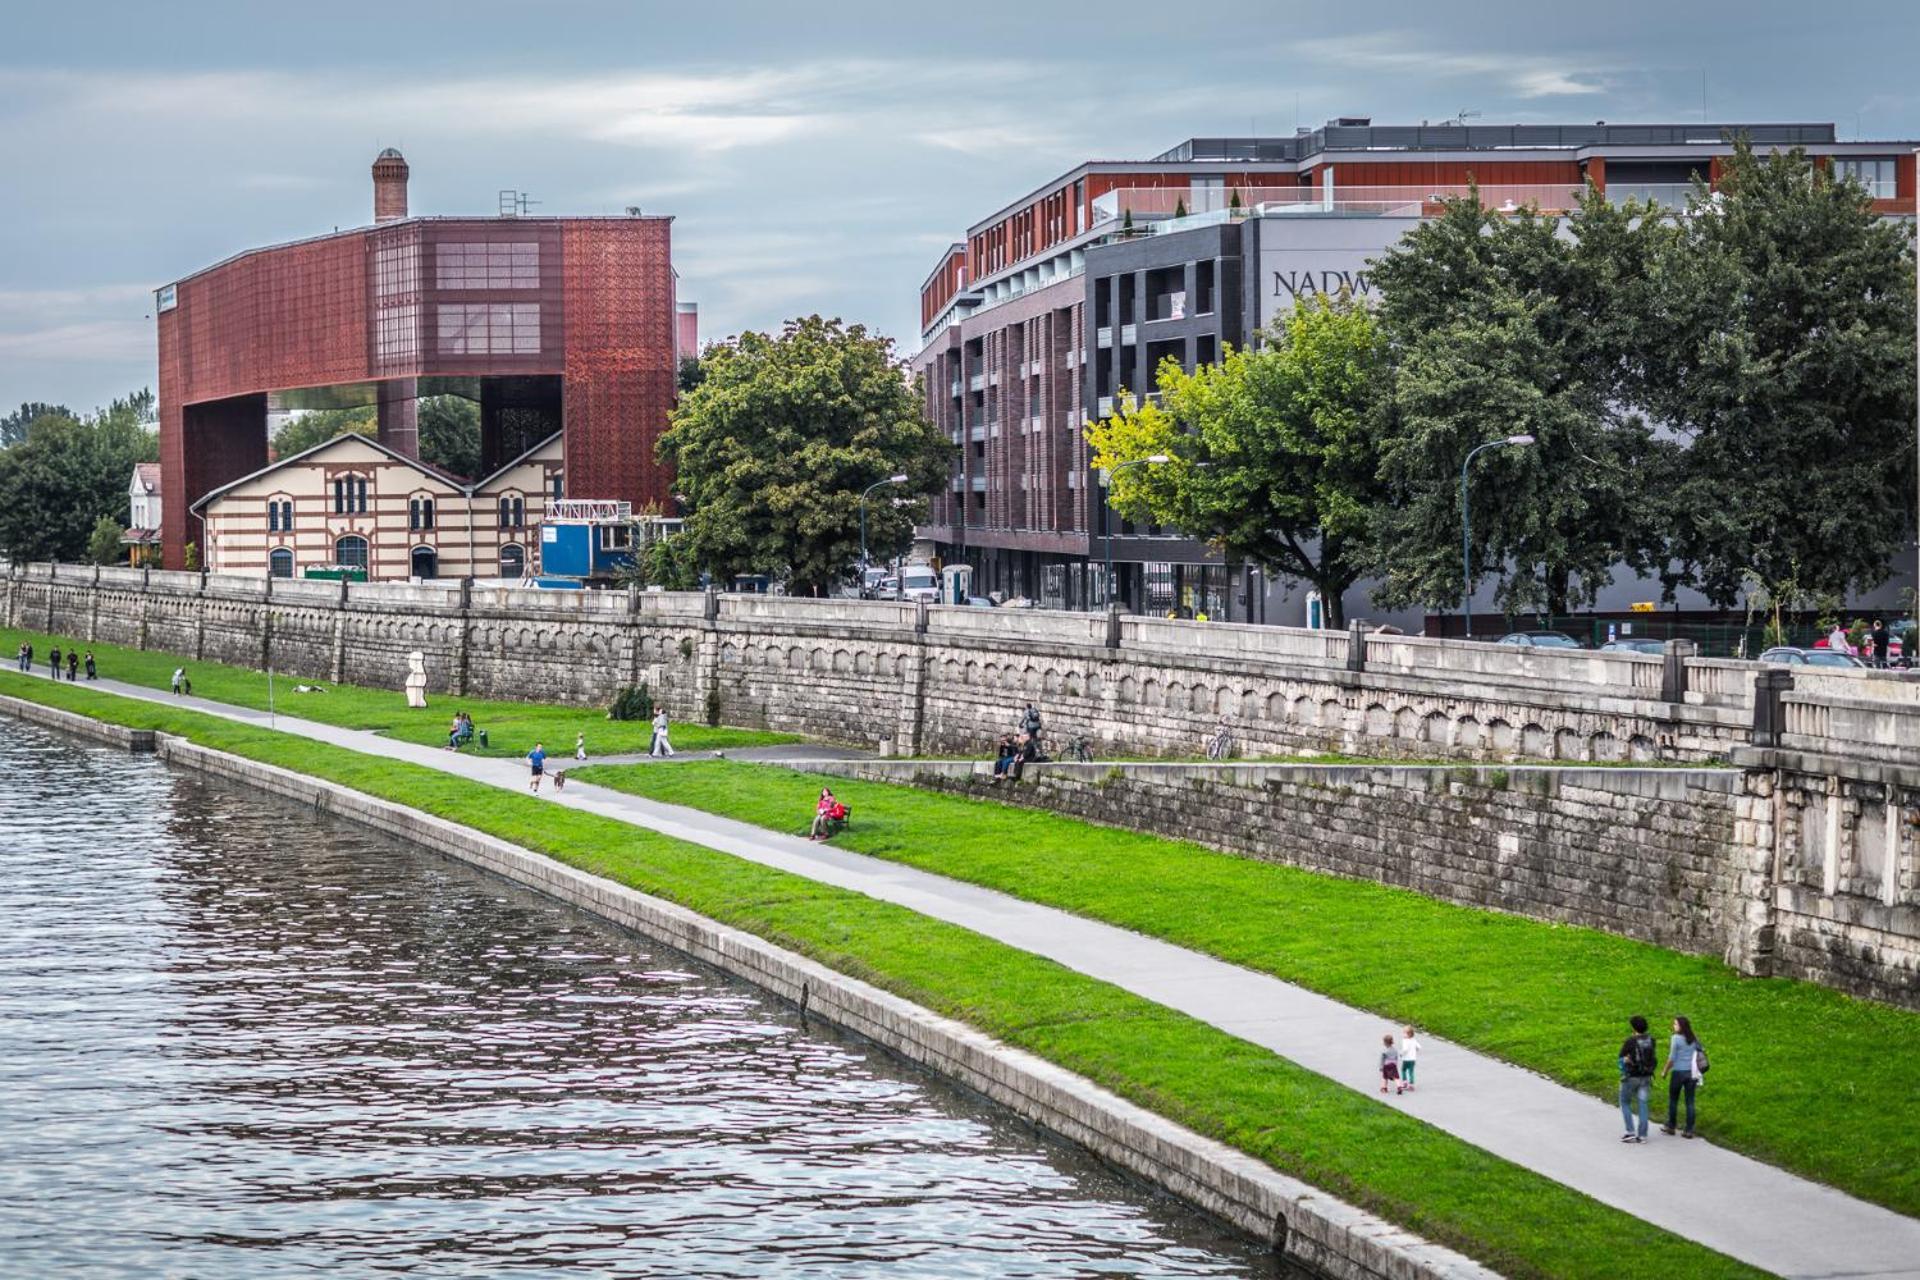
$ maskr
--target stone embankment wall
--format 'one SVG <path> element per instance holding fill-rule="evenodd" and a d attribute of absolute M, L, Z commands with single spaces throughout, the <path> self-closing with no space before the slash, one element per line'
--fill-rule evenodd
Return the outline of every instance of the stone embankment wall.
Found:
<path fill-rule="evenodd" d="M 811 770 L 1015 803 L 1201 843 L 1254 858 L 1408 888 L 1446 901 L 1605 930 L 1683 951 L 1720 956 L 1743 973 L 1804 978 L 1872 998 L 1920 1008 L 1920 770 L 1883 769 L 1877 778 L 1848 778 L 1809 754 L 1739 748 L 1740 769 L 1142 764 L 1033 764 L 1016 784 L 991 785 L 986 763 L 885 760 L 811 763 Z"/>
<path fill-rule="evenodd" d="M 4 622 L 90 642 L 109 642 L 273 669 L 308 678 L 400 687 L 410 650 L 424 652 L 432 690 L 448 695 L 607 703 L 620 685 L 647 682 L 676 717 L 758 725 L 914 754 L 981 751 L 1032 700 L 1055 732 L 1086 732 L 1109 754 L 1191 756 L 1218 722 L 1231 723 L 1245 753 L 1330 752 L 1403 759 L 1702 762 L 1748 741 L 1756 715 L 1753 664 L 1664 655 L 1528 650 L 1483 643 L 1099 615 L 748 596 L 471 589 L 461 584 L 349 584 L 107 568 L 24 565 L 0 581 Z M 1788 698 L 1788 732 L 1838 750 L 1920 744 L 1920 681 L 1864 672 L 1804 674 Z"/>
<path fill-rule="evenodd" d="M 1915 1005 L 1920 951 L 1920 679 L 1867 672 L 1762 673 L 1750 664 L 1665 655 L 1541 651 L 1411 637 L 1190 623 L 1131 617 L 743 596 L 470 589 L 457 585 L 363 585 L 34 564 L 0 579 L 0 618 L 70 639 L 161 649 L 320 679 L 400 687 L 409 650 L 423 650 L 434 689 L 442 694 L 605 703 L 620 685 L 647 682 L 675 717 L 762 726 L 915 754 L 982 752 L 1028 700 L 1041 706 L 1053 733 L 1083 731 L 1110 755 L 1191 755 L 1215 723 L 1230 722 L 1245 754 L 1325 752 L 1409 760 L 1696 761 L 1726 757 L 1748 764 L 1724 840 L 1709 788 L 1690 798 L 1618 794 L 1599 784 L 1467 802 L 1446 788 L 1326 794 L 1301 784 L 1280 814 L 1315 831 L 1315 846 L 1270 844 L 1252 852 L 1552 919 L 1570 919 L 1728 957 L 1746 973 L 1792 972 L 1877 998 Z M 1240 823 L 1262 840 L 1259 808 L 1285 800 L 1285 785 L 1257 801 L 1213 792 L 1208 804 L 1243 804 Z M 1448 857 L 1393 866 L 1391 859 L 1436 858 L 1413 841 L 1436 840 Z M 1191 835 L 1191 794 L 1175 826 L 1142 825 Z M 1522 822 L 1514 804 L 1539 808 L 1541 821 Z"/>

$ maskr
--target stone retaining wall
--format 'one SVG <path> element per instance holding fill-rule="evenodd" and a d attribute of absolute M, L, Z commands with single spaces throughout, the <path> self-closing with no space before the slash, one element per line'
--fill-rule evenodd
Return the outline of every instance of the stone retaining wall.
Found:
<path fill-rule="evenodd" d="M 473 865 L 682 951 L 954 1081 L 1268 1243 L 1285 1258 L 1340 1280 L 1497 1280 L 1497 1274 L 1465 1257 L 1328 1196 L 1230 1147 L 1189 1131 L 1049 1062 L 792 952 L 678 906 L 453 823 L 331 783 L 161 735 L 157 748 L 163 760 L 297 801 Z M 4 698 L 0 710 L 96 738 L 103 726 L 83 716 Z"/>
<path fill-rule="evenodd" d="M 19 565 L 0 584 L 0 619 L 84 643 L 109 642 L 282 671 L 305 678 L 399 687 L 410 650 L 422 651 L 434 693 L 606 704 L 621 685 L 646 682 L 674 717 L 761 726 L 910 753 L 977 751 L 1012 724 L 1027 701 L 1039 703 L 1054 730 L 1086 733 L 1111 754 L 1190 755 L 1223 719 L 1250 753 L 1329 752 L 1398 758 L 1705 761 L 1746 740 L 1754 717 L 1752 667 L 1673 656 L 1532 650 L 1489 644 L 1099 615 L 751 596 L 480 589 L 460 584 L 351 584 L 92 567 Z M 1877 708 L 1882 736 L 1920 727 L 1918 687 L 1864 673 L 1831 689 L 1802 685 L 1817 701 L 1846 694 Z"/>
<path fill-rule="evenodd" d="M 809 771 L 891 782 L 1039 808 L 1321 872 L 1400 886 L 1443 900 L 1606 930 L 1678 950 L 1720 956 L 1742 973 L 1802 978 L 1889 1003 L 1920 1008 L 1920 771 L 1887 765 L 1865 775 L 1849 761 L 1803 753 L 1742 749 L 1739 769 L 1628 769 L 1152 764 L 1031 764 L 1017 783 L 994 786 L 986 763 L 905 761 L 808 762 Z"/>

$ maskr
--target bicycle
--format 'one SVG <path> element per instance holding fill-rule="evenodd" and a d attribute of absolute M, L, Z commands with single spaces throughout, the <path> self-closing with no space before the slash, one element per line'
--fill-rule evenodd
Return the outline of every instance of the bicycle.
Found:
<path fill-rule="evenodd" d="M 1235 743 L 1230 727 L 1223 720 L 1214 732 L 1205 739 L 1204 747 L 1207 758 L 1215 761 L 1228 759 L 1232 755 Z"/>
<path fill-rule="evenodd" d="M 1085 734 L 1076 734 L 1066 739 L 1061 749 L 1060 759 L 1071 762 L 1090 763 L 1094 761 L 1094 752 L 1091 740 Z"/>

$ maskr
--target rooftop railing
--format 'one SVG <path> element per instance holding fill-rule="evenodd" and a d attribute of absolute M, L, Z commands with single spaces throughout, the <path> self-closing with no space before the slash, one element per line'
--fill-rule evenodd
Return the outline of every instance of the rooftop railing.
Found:
<path fill-rule="evenodd" d="M 1433 216 L 1448 198 L 1466 196 L 1471 189 L 1465 184 L 1436 184 L 1432 186 L 1304 186 L 1201 188 L 1119 188 L 1096 197 L 1093 202 L 1093 228 L 1099 230 L 1115 222 L 1124 223 L 1129 214 L 1137 221 L 1155 221 L 1184 216 L 1198 219 L 1215 214 L 1229 218 L 1278 215 Z M 1550 212 L 1563 212 L 1577 205 L 1585 188 L 1575 184 L 1488 185 L 1478 188 L 1482 202 L 1492 208 L 1515 212 L 1531 205 Z"/>

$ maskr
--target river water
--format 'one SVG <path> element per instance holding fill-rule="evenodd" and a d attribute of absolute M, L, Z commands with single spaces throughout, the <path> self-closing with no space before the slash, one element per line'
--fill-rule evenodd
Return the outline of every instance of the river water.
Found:
<path fill-rule="evenodd" d="M 1278 1276 L 1265 1251 L 955 1089 L 692 961 L 456 864 L 288 803 L 3 719 L 0 726 L 0 1271 L 8 1275 L 234 1277 L 404 1275 L 912 1276 Z"/>

